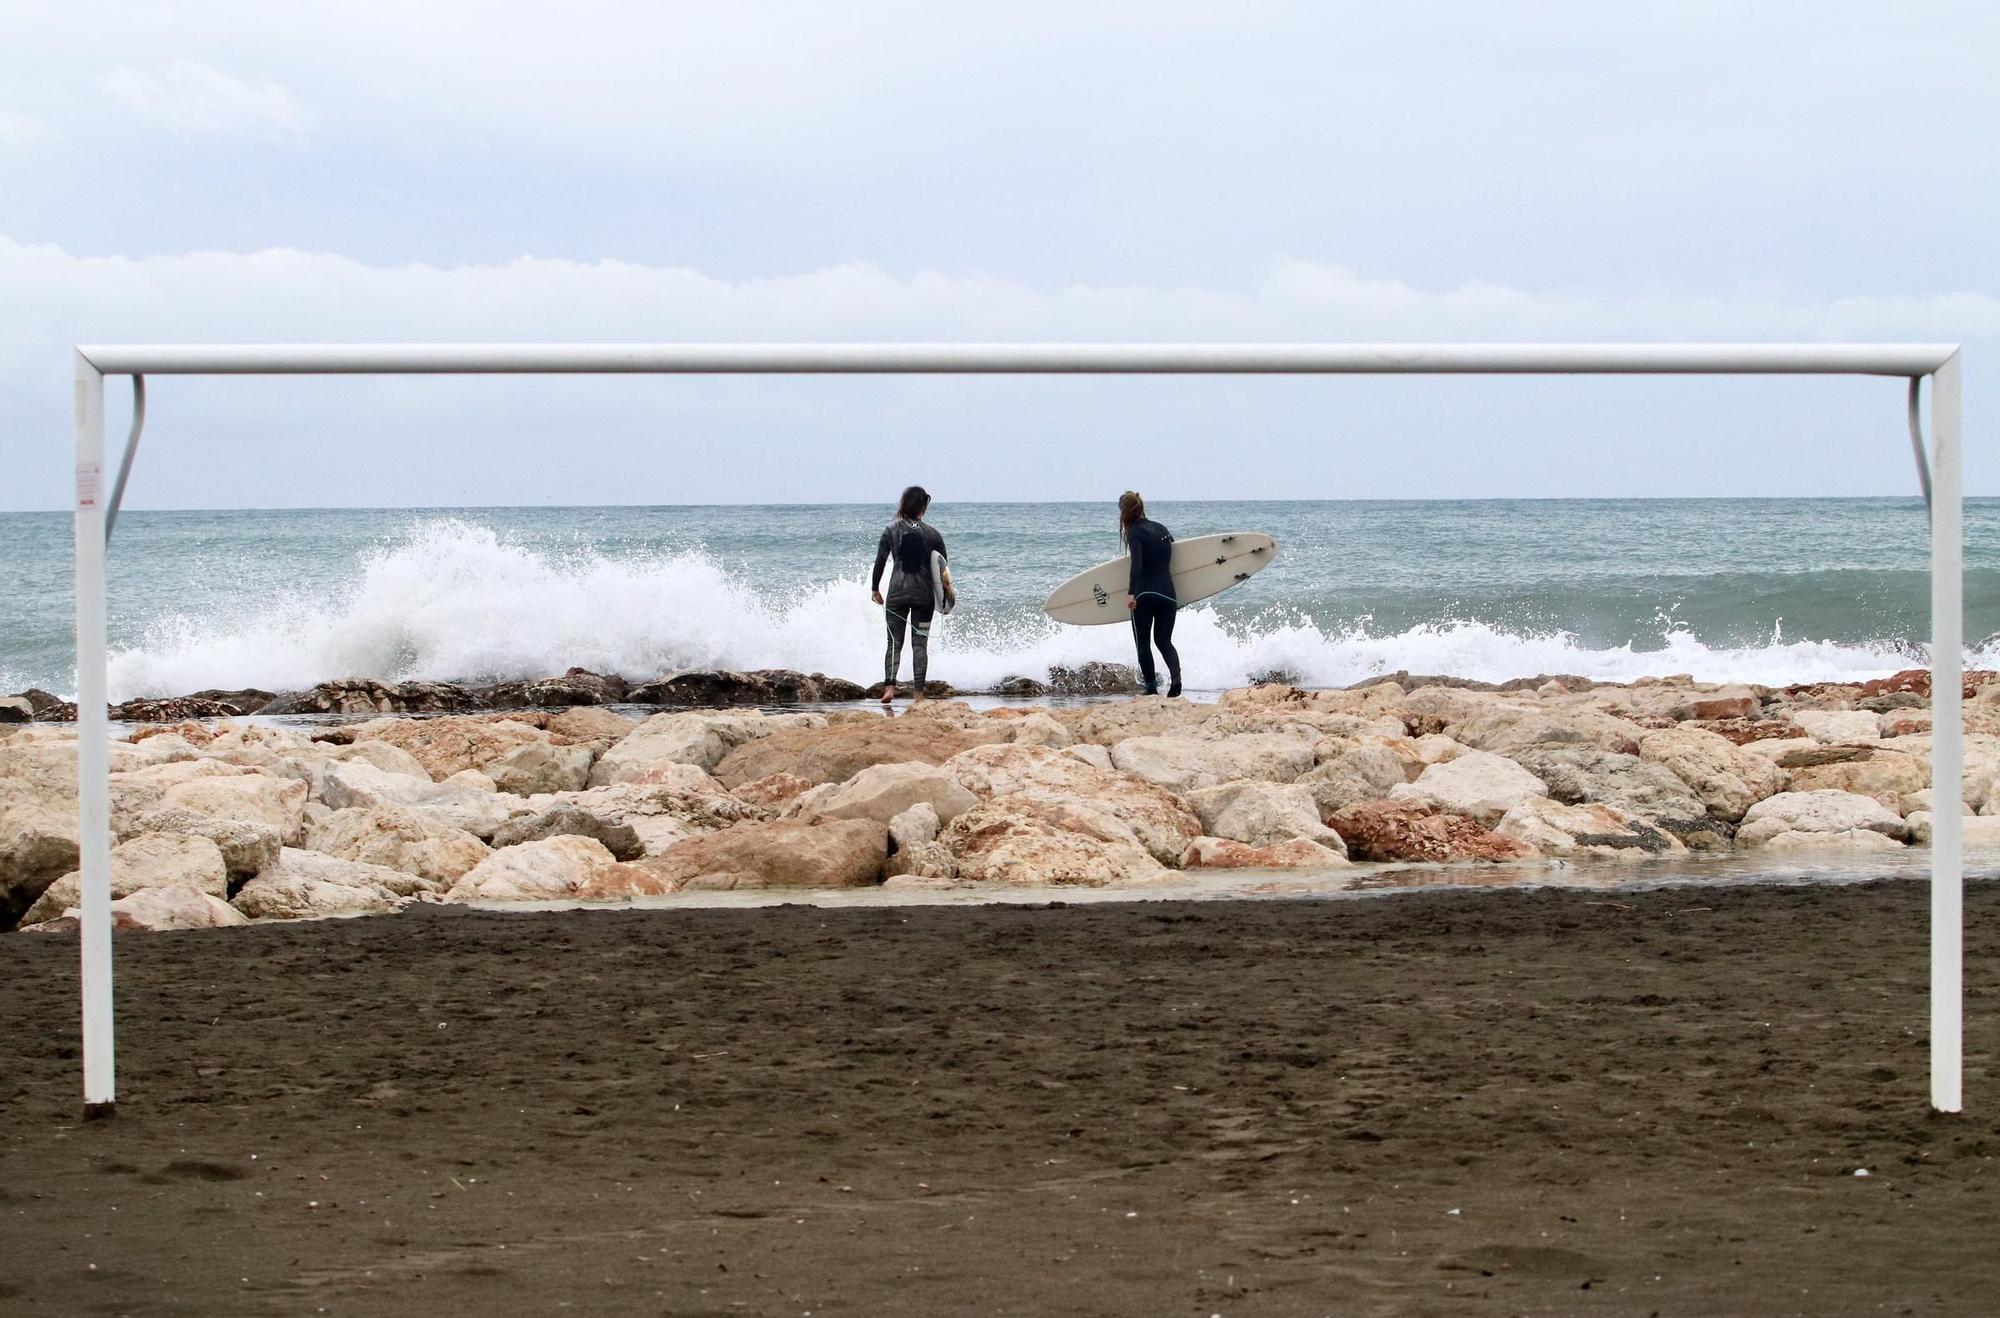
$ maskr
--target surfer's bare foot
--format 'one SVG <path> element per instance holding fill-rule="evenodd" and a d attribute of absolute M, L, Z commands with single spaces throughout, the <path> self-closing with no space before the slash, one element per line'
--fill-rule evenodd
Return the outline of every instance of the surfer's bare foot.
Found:
<path fill-rule="evenodd" d="M 921 687 L 919 687 L 911 702 L 912 706 L 926 703 L 927 697 Z"/>
<path fill-rule="evenodd" d="M 885 706 L 891 704 L 895 699 L 897 692 L 896 687 L 892 684 L 884 687 L 880 700 Z"/>

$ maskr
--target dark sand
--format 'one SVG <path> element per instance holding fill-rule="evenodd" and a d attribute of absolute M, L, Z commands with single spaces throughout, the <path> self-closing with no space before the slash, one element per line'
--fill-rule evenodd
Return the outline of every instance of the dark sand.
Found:
<path fill-rule="evenodd" d="M 1540 1314 L 1809 1315 L 2000 1312 L 1999 885 L 1969 890 L 1968 1117 L 1934 1116 L 1926 1106 L 1924 886 L 1893 881 L 1861 888 L 1701 887 L 1643 893 L 1436 893 L 1377 900 L 1021 908 L 810 909 L 493 914 L 432 906 L 389 918 L 118 938 L 123 1103 L 115 1121 L 79 1124 L 73 939 L 0 937 L 0 1241 L 0 1312 L 11 1314 Z"/>

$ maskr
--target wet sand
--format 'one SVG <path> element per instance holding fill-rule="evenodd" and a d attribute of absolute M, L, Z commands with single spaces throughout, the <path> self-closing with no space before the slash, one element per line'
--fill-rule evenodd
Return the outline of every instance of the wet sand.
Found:
<path fill-rule="evenodd" d="M 1892 881 L 1826 888 L 1711 884 L 1649 891 L 1431 892 L 1367 900 L 491 913 L 425 905 L 395 917 L 118 938 L 122 1104 L 115 1120 L 80 1125 L 73 938 L 0 938 L 1 1311 L 10 1314 L 1395 1314 L 1985 1314 L 2000 1291 L 1999 884 L 1968 888 L 1967 1116 L 1939 1117 L 1926 1106 L 1924 885 Z"/>

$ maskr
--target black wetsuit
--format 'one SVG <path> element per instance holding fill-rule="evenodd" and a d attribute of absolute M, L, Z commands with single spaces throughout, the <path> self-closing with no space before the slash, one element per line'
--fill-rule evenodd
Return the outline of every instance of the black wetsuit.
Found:
<path fill-rule="evenodd" d="M 1131 563 L 1128 592 L 1135 600 L 1132 622 L 1142 678 L 1148 695 L 1159 691 L 1152 650 L 1156 644 L 1167 665 L 1170 681 L 1169 695 L 1179 695 L 1181 687 L 1181 672 L 1178 654 L 1171 641 L 1178 604 L 1169 568 L 1173 535 L 1157 521 L 1142 519 L 1127 529 L 1126 537 Z"/>
<path fill-rule="evenodd" d="M 880 537 L 871 577 L 871 590 L 880 591 L 884 567 L 893 562 L 890 584 L 884 598 L 887 645 L 885 657 L 885 682 L 892 685 L 897 681 L 906 625 L 911 639 L 913 677 L 920 692 L 926 679 L 929 633 L 935 610 L 936 589 L 931 574 L 931 553 L 948 557 L 942 536 L 925 522 L 899 518 L 889 524 Z"/>

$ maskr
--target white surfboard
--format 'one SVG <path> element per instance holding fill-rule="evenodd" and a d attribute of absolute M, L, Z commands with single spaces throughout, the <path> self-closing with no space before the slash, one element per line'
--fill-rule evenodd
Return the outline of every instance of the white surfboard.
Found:
<path fill-rule="evenodd" d="M 1276 559 L 1277 543 L 1270 535 L 1259 532 L 1235 532 L 1177 540 L 1171 549 L 1170 568 L 1178 602 L 1184 606 L 1215 595 L 1243 581 Z M 1132 617 L 1126 600 L 1130 577 L 1130 555 L 1103 563 L 1069 579 L 1050 594 L 1044 612 L 1058 622 L 1081 625 L 1127 623 Z"/>

